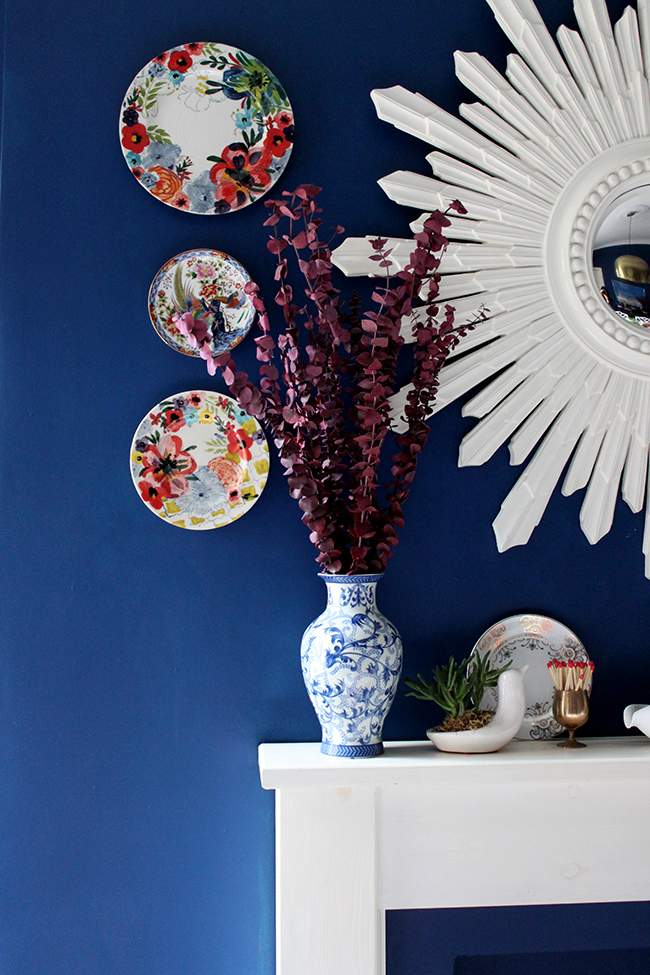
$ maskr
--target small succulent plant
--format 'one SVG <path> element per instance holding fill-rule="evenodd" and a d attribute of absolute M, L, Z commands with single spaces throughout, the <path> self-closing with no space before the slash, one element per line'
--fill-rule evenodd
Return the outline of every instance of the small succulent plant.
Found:
<path fill-rule="evenodd" d="M 432 700 L 442 708 L 446 715 L 444 730 L 457 730 L 461 727 L 478 726 L 490 720 L 492 712 L 481 710 L 480 705 L 486 689 L 496 687 L 499 675 L 510 667 L 512 661 L 499 668 L 494 668 L 487 652 L 482 658 L 477 652 L 457 663 L 452 655 L 447 664 L 433 668 L 434 681 L 428 682 L 419 672 L 416 679 L 405 678 L 405 683 L 409 689 L 405 694 L 423 700 Z"/>

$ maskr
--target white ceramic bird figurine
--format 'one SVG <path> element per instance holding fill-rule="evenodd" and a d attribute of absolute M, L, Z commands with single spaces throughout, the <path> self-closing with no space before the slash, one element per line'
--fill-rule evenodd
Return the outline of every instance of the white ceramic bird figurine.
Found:
<path fill-rule="evenodd" d="M 465 753 L 484 753 L 497 751 L 509 742 L 517 733 L 520 727 L 525 713 L 526 705 L 524 689 L 524 678 L 529 665 L 519 669 L 508 669 L 499 676 L 497 683 L 497 707 L 494 718 L 487 724 L 478 729 L 455 732 L 438 732 L 431 730 L 426 733 L 436 747 L 443 751 Z"/>

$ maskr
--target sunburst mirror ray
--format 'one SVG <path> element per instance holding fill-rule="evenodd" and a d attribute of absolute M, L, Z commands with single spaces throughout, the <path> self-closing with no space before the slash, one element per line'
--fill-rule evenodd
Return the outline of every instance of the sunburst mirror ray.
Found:
<path fill-rule="evenodd" d="M 459 466 L 485 464 L 507 441 L 512 465 L 527 464 L 493 523 L 499 551 L 528 542 L 563 474 L 562 494 L 585 490 L 580 516 L 582 530 L 593 545 L 610 530 L 619 493 L 634 513 L 643 509 L 647 491 L 650 432 L 650 334 L 644 321 L 606 305 L 593 269 L 592 250 L 596 233 L 606 213 L 627 193 L 650 184 L 650 0 L 639 0 L 637 11 L 629 6 L 612 29 L 605 0 L 574 0 L 578 32 L 561 26 L 554 42 L 532 0 L 487 0 L 501 28 L 518 52 L 508 56 L 505 77 L 480 54 L 455 52 L 456 75 L 479 101 L 459 106 L 459 119 L 422 96 L 399 86 L 371 93 L 379 117 L 434 147 L 426 157 L 433 176 L 397 171 L 378 181 L 390 200 L 423 212 L 409 227 L 416 234 L 429 213 L 461 198 L 468 213 L 452 216 L 439 301 L 455 304 L 457 321 L 471 317 L 481 305 L 489 309 L 487 320 L 465 337 L 443 370 L 435 411 L 481 387 L 462 409 L 478 421 L 460 444 Z M 375 275 L 370 237 L 346 239 L 334 253 L 334 263 L 348 275 Z M 394 270 L 404 267 L 414 246 L 412 239 L 389 239 Z M 393 397 L 394 427 L 400 431 L 408 386 Z M 650 578 L 650 508 L 647 504 L 643 549 Z"/>

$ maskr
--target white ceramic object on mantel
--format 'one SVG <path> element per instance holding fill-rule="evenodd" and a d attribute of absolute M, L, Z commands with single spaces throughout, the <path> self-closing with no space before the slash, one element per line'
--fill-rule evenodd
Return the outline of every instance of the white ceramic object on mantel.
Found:
<path fill-rule="evenodd" d="M 494 752 L 505 746 L 517 733 L 523 720 L 526 707 L 524 688 L 524 678 L 529 665 L 519 669 L 509 669 L 500 675 L 497 682 L 498 702 L 494 718 L 486 725 L 477 729 L 458 732 L 438 732 L 431 729 L 427 731 L 427 736 L 440 751 L 463 753 L 483 753 Z"/>
<path fill-rule="evenodd" d="M 626 728 L 636 727 L 643 732 L 646 736 L 650 737 L 650 705 L 631 704 L 625 708 L 623 717 Z"/>

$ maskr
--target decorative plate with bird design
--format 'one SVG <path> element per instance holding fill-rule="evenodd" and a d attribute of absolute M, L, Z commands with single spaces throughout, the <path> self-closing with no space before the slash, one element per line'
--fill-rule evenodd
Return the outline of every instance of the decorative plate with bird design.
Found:
<path fill-rule="evenodd" d="M 156 515 L 179 527 L 200 530 L 222 527 L 236 520 L 248 511 L 260 496 L 267 480 L 269 468 L 269 448 L 264 434 L 258 422 L 239 407 L 232 397 L 201 390 L 195 390 L 174 395 L 156 405 L 144 418 L 136 430 L 131 447 L 130 462 L 133 482 L 143 501 Z"/>
<path fill-rule="evenodd" d="M 210 338 L 210 350 L 213 355 L 220 355 L 234 348 L 247 334 L 255 318 L 255 311 L 251 298 L 243 290 L 251 278 L 240 263 L 226 253 L 210 249 L 194 249 L 179 254 L 167 261 L 155 276 L 149 291 L 149 312 L 152 323 L 159 336 L 173 349 L 187 355 L 199 356 L 199 349 L 192 345 L 192 336 L 183 331 L 183 316 L 190 315 L 196 320 L 200 318 Z"/>

